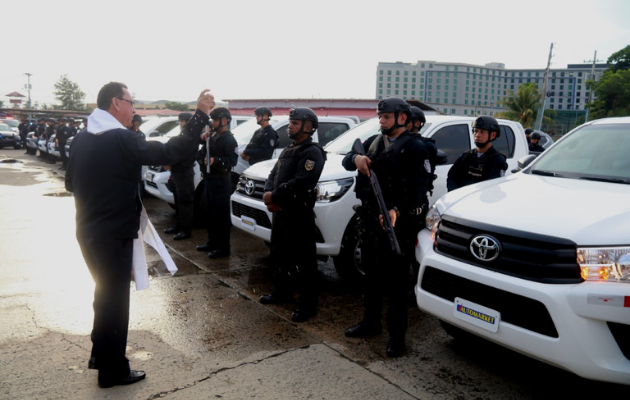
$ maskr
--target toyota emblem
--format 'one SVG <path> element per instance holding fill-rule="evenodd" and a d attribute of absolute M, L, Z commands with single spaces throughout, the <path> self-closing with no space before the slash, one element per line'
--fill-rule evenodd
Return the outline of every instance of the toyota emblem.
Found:
<path fill-rule="evenodd" d="M 479 260 L 485 262 L 490 262 L 498 258 L 501 252 L 501 246 L 498 240 L 491 236 L 487 235 L 477 235 L 471 240 L 470 245 L 470 251 L 473 256 Z"/>
<path fill-rule="evenodd" d="M 247 180 L 245 184 L 245 190 L 246 194 L 252 196 L 255 190 L 255 182 L 252 180 Z"/>

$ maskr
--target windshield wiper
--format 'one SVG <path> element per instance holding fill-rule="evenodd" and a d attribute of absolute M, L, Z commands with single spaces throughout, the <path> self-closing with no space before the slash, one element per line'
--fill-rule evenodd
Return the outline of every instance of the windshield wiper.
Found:
<path fill-rule="evenodd" d="M 629 179 L 617 178 L 597 177 L 581 177 L 578 179 L 585 180 L 603 182 L 613 183 L 630 184 L 630 180 Z"/>
<path fill-rule="evenodd" d="M 551 171 L 539 170 L 531 170 L 531 174 L 546 176 L 560 177 L 563 176 L 559 174 Z"/>

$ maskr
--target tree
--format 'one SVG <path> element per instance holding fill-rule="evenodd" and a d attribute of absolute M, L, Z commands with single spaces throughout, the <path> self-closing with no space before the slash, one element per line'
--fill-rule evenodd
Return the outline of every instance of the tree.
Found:
<path fill-rule="evenodd" d="M 536 83 L 532 82 L 526 84 L 520 85 L 516 94 L 512 91 L 508 90 L 506 96 L 502 98 L 499 104 L 506 110 L 496 114 L 496 117 L 520 122 L 525 127 L 531 127 L 535 124 L 541 98 L 541 94 Z M 549 113 L 545 112 L 546 116 Z"/>
<path fill-rule="evenodd" d="M 187 104 L 176 102 L 166 102 L 164 105 L 166 109 L 181 111 L 187 111 L 189 110 L 189 106 Z"/>
<path fill-rule="evenodd" d="M 590 108 L 592 119 L 622 116 L 630 116 L 630 69 L 625 70 L 618 70 L 614 72 L 610 70 L 605 71 L 600 80 L 594 83 L 592 80 L 587 81 L 587 85 L 595 92 L 596 100 L 586 105 Z"/>
<path fill-rule="evenodd" d="M 630 44 L 624 48 L 614 53 L 608 58 L 607 62 L 610 66 L 610 70 L 614 72 L 621 70 L 626 70 L 630 69 Z"/>
<path fill-rule="evenodd" d="M 55 89 L 54 96 L 62 103 L 59 105 L 54 105 L 52 108 L 68 110 L 75 110 L 82 111 L 86 109 L 86 105 L 84 103 L 85 93 L 81 91 L 78 85 L 68 79 L 67 75 L 63 75 L 55 84 Z"/>

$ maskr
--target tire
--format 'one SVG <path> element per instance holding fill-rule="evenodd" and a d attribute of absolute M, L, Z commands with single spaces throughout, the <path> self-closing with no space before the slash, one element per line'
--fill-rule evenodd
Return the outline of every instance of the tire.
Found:
<path fill-rule="evenodd" d="M 333 257 L 333 261 L 335 269 L 341 278 L 351 284 L 361 284 L 365 278 L 365 273 L 361 264 L 361 242 L 358 233 L 358 224 L 359 218 L 355 214 L 350 221 L 343 235 L 339 255 Z"/>

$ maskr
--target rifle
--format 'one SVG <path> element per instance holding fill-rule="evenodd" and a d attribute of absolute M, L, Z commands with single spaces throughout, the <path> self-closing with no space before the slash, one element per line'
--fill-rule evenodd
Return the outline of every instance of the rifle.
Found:
<path fill-rule="evenodd" d="M 369 169 L 370 174 L 369 178 L 371 186 L 377 200 L 380 212 L 383 217 L 384 227 L 390 241 L 391 249 L 399 256 L 401 252 L 391 220 L 389 216 L 378 180 L 373 170 Z M 357 138 L 353 144 L 352 149 L 353 152 L 359 155 L 366 156 L 361 141 Z"/>

